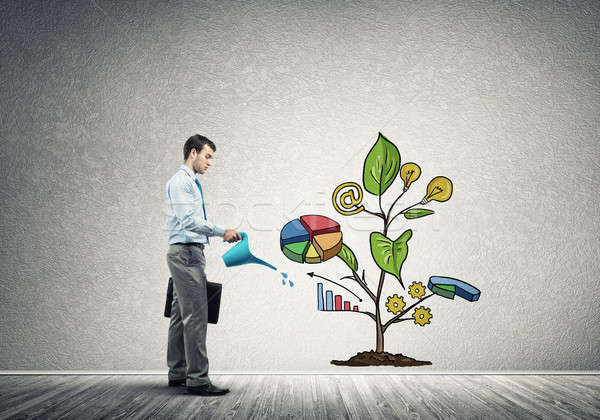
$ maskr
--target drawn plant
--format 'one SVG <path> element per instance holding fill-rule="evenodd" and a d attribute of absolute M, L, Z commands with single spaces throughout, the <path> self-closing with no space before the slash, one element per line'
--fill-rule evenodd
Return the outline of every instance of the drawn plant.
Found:
<path fill-rule="evenodd" d="M 344 243 L 341 251 L 336 255 L 345 262 L 352 274 L 343 278 L 350 279 L 360 286 L 373 302 L 375 307 L 374 313 L 369 311 L 357 311 L 373 319 L 376 329 L 375 351 L 359 353 L 346 361 L 333 360 L 331 364 L 352 366 L 375 365 L 414 366 L 432 363 L 418 360 L 401 355 L 392 355 L 384 351 L 384 335 L 391 326 L 402 322 L 411 321 L 416 325 L 423 327 L 431 322 L 433 315 L 430 308 L 421 304 L 435 294 L 452 300 L 456 294 L 469 301 L 477 300 L 480 294 L 479 290 L 467 283 L 450 277 L 435 276 L 430 278 L 427 287 L 422 283 L 415 281 L 408 286 L 408 294 L 414 302 L 407 306 L 404 296 L 396 294 L 387 297 L 385 308 L 393 316 L 384 322 L 381 306 L 383 288 L 387 273 L 394 277 L 402 289 L 406 290 L 402 275 L 402 267 L 409 254 L 409 243 L 413 235 L 413 230 L 407 229 L 394 239 L 387 236 L 392 224 L 401 215 L 407 222 L 435 214 L 433 210 L 416 206 L 425 206 L 433 201 L 446 202 L 452 197 L 453 185 L 450 179 L 443 176 L 436 176 L 428 183 L 425 195 L 417 202 L 399 211 L 393 212 L 396 206 L 404 195 L 421 176 L 421 168 L 415 162 L 409 162 L 402 165 L 399 149 L 380 132 L 378 138 L 364 160 L 363 175 L 363 185 L 365 190 L 378 198 L 379 209 L 374 211 L 366 208 L 362 203 L 362 189 L 358 184 L 351 182 L 343 183 L 334 190 L 332 199 L 335 209 L 342 215 L 350 216 L 364 212 L 382 220 L 383 230 L 371 232 L 369 239 L 372 258 L 380 269 L 379 280 L 376 291 L 372 291 L 365 280 L 365 270 L 359 276 L 358 261 L 353 251 Z M 391 186 L 399 174 L 404 183 L 403 191 L 396 197 L 386 212 L 382 205 L 382 196 Z M 427 293 L 428 287 L 431 293 Z"/>
<path fill-rule="evenodd" d="M 384 282 L 387 274 L 394 277 L 402 289 L 406 290 L 402 275 L 402 267 L 409 254 L 409 244 L 414 232 L 408 228 L 394 239 L 387 236 L 391 225 L 401 214 L 407 222 L 435 214 L 433 210 L 416 206 L 425 206 L 434 201 L 442 203 L 452 198 L 453 186 L 451 180 L 443 176 L 436 176 L 428 183 L 425 194 L 419 201 L 399 211 L 393 211 L 401 199 L 421 176 L 421 168 L 415 162 L 401 163 L 400 153 L 395 145 L 379 132 L 378 139 L 365 158 L 363 169 L 363 184 L 366 191 L 378 198 L 378 210 L 368 210 L 362 202 L 363 192 L 361 185 L 354 182 L 346 182 L 339 185 L 333 191 L 332 200 L 335 210 L 345 216 L 351 216 L 364 212 L 382 220 L 383 230 L 370 233 L 369 240 L 371 256 L 380 270 L 377 289 L 372 291 L 365 280 L 365 270 L 359 275 L 358 260 L 351 248 L 343 240 L 343 234 L 339 223 L 322 215 L 305 215 L 290 221 L 282 228 L 280 236 L 281 251 L 289 259 L 298 263 L 317 264 L 338 257 L 345 262 L 352 274 L 339 279 L 349 279 L 361 287 L 374 304 L 375 311 L 360 310 L 358 305 L 351 306 L 350 300 L 342 302 L 342 295 L 335 295 L 335 310 L 333 306 L 334 295 L 330 289 L 326 291 L 326 306 L 323 297 L 323 283 L 317 283 L 317 310 L 330 312 L 347 311 L 368 315 L 374 322 L 376 329 L 375 350 L 360 353 L 345 361 L 333 360 L 331 364 L 354 366 L 377 365 L 410 366 L 432 364 L 427 361 L 421 361 L 399 354 L 394 355 L 384 351 L 384 334 L 392 325 L 407 321 L 422 327 L 431 323 L 433 316 L 430 308 L 420 304 L 435 295 L 450 299 L 458 296 L 470 302 L 478 300 L 481 291 L 462 280 L 443 276 L 431 276 L 426 286 L 422 282 L 414 281 L 408 286 L 408 296 L 402 296 L 397 293 L 386 297 L 385 308 L 393 316 L 385 321 L 381 305 Z M 403 189 L 386 211 L 382 204 L 382 196 L 392 185 L 398 176 L 404 181 Z M 313 272 L 307 275 L 330 282 L 354 295 L 362 302 L 360 297 L 343 285 Z"/>

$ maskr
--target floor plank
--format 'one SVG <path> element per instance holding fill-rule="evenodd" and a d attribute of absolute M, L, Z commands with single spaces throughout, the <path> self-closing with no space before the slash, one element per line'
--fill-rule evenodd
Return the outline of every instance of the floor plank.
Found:
<path fill-rule="evenodd" d="M 474 375 L 457 382 L 463 387 L 470 387 L 472 394 L 477 396 L 484 401 L 491 407 L 498 417 L 514 419 L 537 419 L 546 416 L 546 412 L 544 407 L 531 407 L 532 401 L 521 398 L 519 393 L 506 388 L 496 380 L 500 375 L 480 376 Z"/>
<path fill-rule="evenodd" d="M 204 418 L 221 419 L 252 419 L 275 418 L 297 419 L 382 418 L 444 418 L 570 418 L 579 419 L 600 418 L 600 376 L 596 375 L 215 375 L 212 379 L 219 386 L 229 387 L 233 392 L 223 397 L 202 397 L 185 394 L 185 387 L 166 387 L 167 377 L 157 375 L 1 375 L 0 380 L 0 419 L 13 418 L 77 419 L 82 418 L 140 419 L 163 418 L 186 419 Z"/>

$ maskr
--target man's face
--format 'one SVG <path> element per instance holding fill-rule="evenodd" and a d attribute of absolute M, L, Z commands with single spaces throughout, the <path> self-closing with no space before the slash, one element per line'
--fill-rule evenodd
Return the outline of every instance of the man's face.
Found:
<path fill-rule="evenodd" d="M 201 151 L 198 153 L 196 153 L 196 157 L 193 161 L 193 168 L 196 173 L 204 174 L 207 170 L 210 165 L 211 167 L 214 151 L 206 144 L 204 144 Z"/>

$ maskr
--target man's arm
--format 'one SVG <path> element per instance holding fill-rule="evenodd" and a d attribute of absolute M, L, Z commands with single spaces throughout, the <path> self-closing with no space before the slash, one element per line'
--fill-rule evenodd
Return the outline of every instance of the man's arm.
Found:
<path fill-rule="evenodd" d="M 219 225 L 206 220 L 200 215 L 196 211 L 194 204 L 194 196 L 191 187 L 193 186 L 188 183 L 182 184 L 174 183 L 167 186 L 169 196 L 175 215 L 182 225 L 183 229 L 209 236 L 217 236 L 224 237 L 227 229 Z"/>

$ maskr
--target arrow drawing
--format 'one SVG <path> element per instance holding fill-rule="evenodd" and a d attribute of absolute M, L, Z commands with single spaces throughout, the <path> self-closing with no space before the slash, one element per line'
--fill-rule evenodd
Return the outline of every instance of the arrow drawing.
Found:
<path fill-rule="evenodd" d="M 362 301 L 362 299 L 357 295 L 353 292 L 344 286 L 340 285 L 340 284 L 333 281 L 329 279 L 322 276 L 318 275 L 313 272 L 310 272 L 306 274 L 310 276 L 311 277 L 317 277 L 324 280 L 328 281 L 337 285 L 340 287 L 344 288 L 346 290 L 350 293 L 358 298 L 361 303 Z"/>

